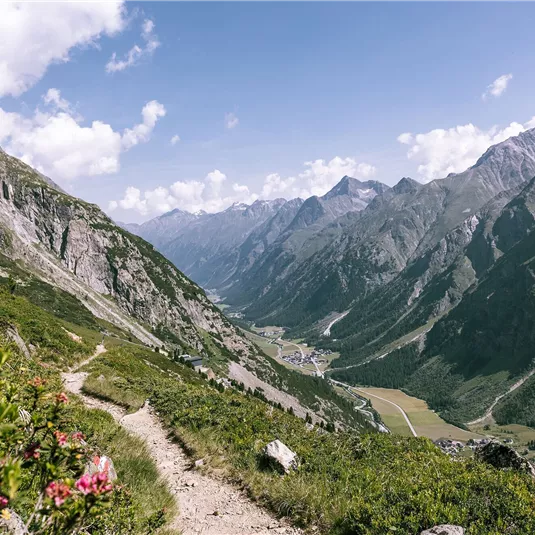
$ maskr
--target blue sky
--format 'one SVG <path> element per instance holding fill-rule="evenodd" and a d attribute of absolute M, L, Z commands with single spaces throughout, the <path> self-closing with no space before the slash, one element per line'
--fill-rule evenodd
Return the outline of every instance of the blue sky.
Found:
<path fill-rule="evenodd" d="M 45 7 L 50 15 L 62 13 L 70 38 L 66 38 L 50 16 L 50 31 L 46 31 L 47 18 L 36 4 L 0 6 L 0 32 L 9 19 L 12 33 L 4 50 L 0 46 L 0 73 L 3 61 L 9 73 L 0 84 L 0 146 L 41 169 L 72 193 L 104 207 L 116 219 L 138 222 L 173 208 L 219 210 L 236 201 L 252 202 L 254 198 L 322 194 L 346 172 L 364 179 L 373 178 L 391 185 L 407 174 L 422 182 L 465 169 L 490 145 L 534 125 L 533 89 L 535 82 L 533 66 L 535 3 L 244 3 L 129 2 L 106 10 L 99 4 L 86 4 L 82 13 L 77 5 L 53 4 Z M 118 64 L 136 43 L 140 48 L 131 65 L 121 68 Z M 46 28 L 38 38 L 30 29 L 37 23 Z M 115 73 L 105 70 L 115 52 Z M 41 49 L 51 50 L 48 59 L 39 55 Z M 491 93 L 488 86 L 502 77 Z M 176 134 L 181 141 L 170 143 Z"/>

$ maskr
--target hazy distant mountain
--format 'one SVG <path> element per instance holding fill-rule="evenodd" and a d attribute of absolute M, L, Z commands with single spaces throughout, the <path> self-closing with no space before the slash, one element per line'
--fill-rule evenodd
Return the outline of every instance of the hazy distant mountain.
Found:
<path fill-rule="evenodd" d="M 186 222 L 181 219 L 180 224 L 173 229 L 163 229 L 160 235 L 160 244 L 167 236 L 172 238 L 160 246 L 161 251 L 174 263 L 189 276 L 206 288 L 218 288 L 222 283 L 232 273 L 238 258 L 238 249 L 252 232 L 278 212 L 280 208 L 287 203 L 283 198 L 270 201 L 256 201 L 250 206 L 241 203 L 235 204 L 222 212 L 211 214 L 204 213 Z M 161 221 L 164 216 L 157 219 Z"/>
<path fill-rule="evenodd" d="M 257 201 L 250 206 L 243 204 L 236 204 L 224 211 L 213 214 L 202 213 L 196 214 L 175 210 L 140 225 L 125 225 L 127 229 L 150 241 L 158 248 L 178 267 L 197 282 L 207 288 L 213 288 L 222 291 L 233 285 L 263 257 L 279 239 L 297 249 L 306 239 L 340 216 L 350 212 L 362 210 L 378 194 L 387 190 L 388 186 L 375 181 L 364 182 L 345 176 L 332 190 L 322 197 L 312 197 L 304 201 L 297 199 L 289 200 Z"/>
<path fill-rule="evenodd" d="M 176 209 L 156 218 L 150 220 L 142 224 L 121 224 L 124 228 L 152 243 L 155 247 L 160 248 L 179 235 L 184 226 L 193 221 L 207 214 L 204 212 L 193 214 L 186 211 Z"/>

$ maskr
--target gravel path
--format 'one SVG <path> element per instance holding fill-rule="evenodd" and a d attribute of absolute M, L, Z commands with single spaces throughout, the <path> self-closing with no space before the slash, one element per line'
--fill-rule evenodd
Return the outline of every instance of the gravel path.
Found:
<path fill-rule="evenodd" d="M 81 389 L 88 374 L 84 372 L 63 373 L 64 384 L 69 391 L 80 396 L 88 407 L 101 409 L 107 411 L 128 431 L 144 439 L 162 475 L 168 482 L 181 511 L 170 527 L 179 530 L 184 535 L 202 534 L 207 535 L 271 535 L 276 534 L 297 535 L 302 532 L 276 519 L 264 509 L 255 504 L 241 491 L 225 482 L 203 475 L 191 468 L 192 463 L 178 445 L 170 439 L 159 419 L 148 404 L 135 413 L 129 415 L 121 408 L 111 403 L 96 399 L 81 393 Z M 92 359 L 105 351 L 103 347 L 95 352 Z"/>

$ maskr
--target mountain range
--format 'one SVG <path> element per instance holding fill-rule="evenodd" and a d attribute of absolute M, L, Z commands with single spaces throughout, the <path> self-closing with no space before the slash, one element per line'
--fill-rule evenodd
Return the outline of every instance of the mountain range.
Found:
<path fill-rule="evenodd" d="M 530 253 L 533 216 L 532 191 L 535 174 L 535 130 L 530 130 L 489 148 L 470 169 L 423 185 L 405 176 L 392 188 L 378 182 L 362 182 L 345 176 L 327 195 L 305 199 L 264 201 L 260 211 L 258 202 L 249 207 L 238 205 L 218 214 L 189 215 L 166 241 L 166 230 L 154 237 L 148 234 L 171 215 L 167 214 L 131 230 L 158 244 L 160 251 L 202 286 L 215 289 L 235 311 L 259 325 L 282 325 L 295 337 L 305 337 L 311 343 L 340 352 L 340 358 L 333 362 L 334 377 L 355 383 L 391 386 L 386 378 L 396 369 L 395 357 L 400 352 L 407 367 L 394 383 L 427 400 L 447 417 L 461 423 L 475 418 L 533 365 L 524 348 L 530 348 L 531 310 L 522 295 L 532 296 Z M 326 336 L 322 335 L 329 322 L 340 317 Z M 531 386 L 528 381 L 514 395 Z M 224 236 L 228 228 L 233 229 L 228 240 Z M 488 319 L 493 315 L 500 319 L 499 324 Z M 505 273 L 516 273 L 512 280 Z"/>

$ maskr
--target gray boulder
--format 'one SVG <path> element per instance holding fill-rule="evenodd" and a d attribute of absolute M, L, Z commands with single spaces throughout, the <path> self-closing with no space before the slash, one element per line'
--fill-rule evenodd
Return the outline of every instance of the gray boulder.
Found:
<path fill-rule="evenodd" d="M 281 471 L 288 474 L 292 469 L 296 469 L 298 466 L 297 455 L 278 439 L 267 444 L 263 450 L 264 455 L 270 464 L 274 466 Z"/>
<path fill-rule="evenodd" d="M 492 441 L 487 444 L 478 448 L 475 452 L 475 457 L 481 461 L 485 462 L 499 469 L 511 469 L 523 472 L 535 478 L 535 470 L 532 464 L 521 456 L 516 450 L 497 441 Z"/>
<path fill-rule="evenodd" d="M 8 514 L 9 518 L 0 517 L 0 534 L 19 535 L 28 535 L 28 531 L 25 526 L 25 524 L 20 516 L 11 510 L 8 510 Z"/>
<path fill-rule="evenodd" d="M 464 535 L 465 532 L 463 527 L 452 525 L 440 525 L 429 529 L 422 532 L 421 535 Z"/>

